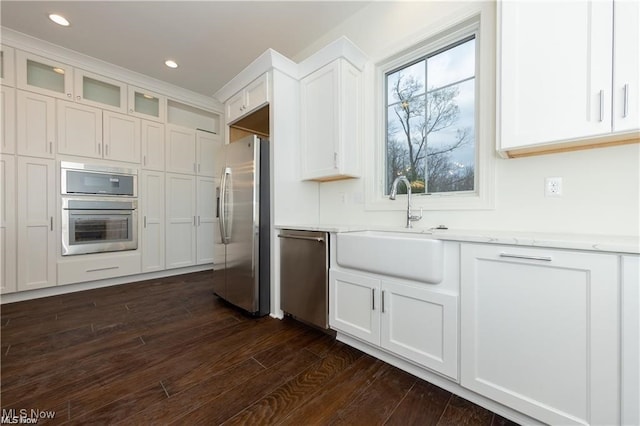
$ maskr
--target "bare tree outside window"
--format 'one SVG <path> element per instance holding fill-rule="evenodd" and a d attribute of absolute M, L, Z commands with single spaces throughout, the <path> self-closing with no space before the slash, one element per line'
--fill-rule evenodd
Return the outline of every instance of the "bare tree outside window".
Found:
<path fill-rule="evenodd" d="M 406 175 L 410 182 L 414 193 L 438 193 L 475 191 L 475 139 L 474 135 L 475 97 L 475 39 L 471 38 L 435 53 L 405 67 L 387 74 L 387 144 L 386 148 L 387 188 L 396 176 Z"/>

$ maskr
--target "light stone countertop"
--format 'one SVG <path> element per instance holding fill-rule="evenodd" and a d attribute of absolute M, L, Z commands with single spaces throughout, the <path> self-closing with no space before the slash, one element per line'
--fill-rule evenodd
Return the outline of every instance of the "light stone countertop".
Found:
<path fill-rule="evenodd" d="M 567 249 L 614 253 L 640 254 L 640 237 L 634 236 L 622 236 L 598 234 L 573 234 L 491 230 L 474 230 L 452 229 L 443 230 L 430 228 L 414 228 L 410 229 L 393 227 L 328 224 L 297 224 L 295 225 L 276 225 L 276 229 L 287 229 L 306 230 L 339 233 L 344 232 L 367 231 L 406 232 L 428 234 L 440 240 L 483 243 Z"/>

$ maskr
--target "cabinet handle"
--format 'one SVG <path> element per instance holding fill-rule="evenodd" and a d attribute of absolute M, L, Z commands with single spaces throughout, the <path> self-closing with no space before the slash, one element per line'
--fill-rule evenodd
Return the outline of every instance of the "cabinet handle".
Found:
<path fill-rule="evenodd" d="M 49 150 L 51 154 L 53 154 L 53 150 L 52 145 L 53 147 L 53 142 L 50 141 L 49 144 Z"/>
<path fill-rule="evenodd" d="M 375 290 L 374 288 L 370 289 L 372 290 L 372 310 L 375 310 Z"/>
<path fill-rule="evenodd" d="M 628 104 L 629 89 L 629 85 L 627 82 L 624 86 L 624 95 L 623 114 L 623 118 L 627 118 L 628 114 L 628 110 L 629 102 Z"/>
<path fill-rule="evenodd" d="M 146 167 L 147 163 L 147 159 L 145 154 L 143 157 L 143 165 L 145 165 Z"/>
<path fill-rule="evenodd" d="M 50 230 L 53 231 L 53 216 L 51 216 L 50 219 Z"/>
<path fill-rule="evenodd" d="M 198 222 L 198 228 L 201 224 L 201 218 L 202 217 L 198 216 L 198 220 L 197 224 Z"/>
<path fill-rule="evenodd" d="M 193 219 L 193 225 L 196 226 L 196 217 L 194 214 Z"/>
<path fill-rule="evenodd" d="M 91 269 L 86 270 L 86 272 L 93 272 L 104 271 L 108 270 L 119 269 L 119 266 L 110 266 L 112 267 L 107 267 Z"/>
<path fill-rule="evenodd" d="M 101 155 L 102 155 L 102 148 L 100 143 L 99 142 L 97 146 L 98 150 L 98 154 Z"/>
<path fill-rule="evenodd" d="M 146 228 L 147 226 L 147 219 L 146 215 L 144 216 L 143 217 L 143 227 Z"/>
<path fill-rule="evenodd" d="M 600 111 L 599 120 L 601 123 L 604 119 L 604 90 L 600 90 L 599 95 L 599 99 Z"/>
<path fill-rule="evenodd" d="M 195 174 L 197 172 L 197 168 L 196 163 L 193 163 L 193 170 Z"/>
<path fill-rule="evenodd" d="M 202 164 L 198 163 L 197 168 L 197 172 L 200 173 L 201 169 L 201 165 Z"/>
<path fill-rule="evenodd" d="M 105 156 L 109 156 L 109 145 L 107 144 L 105 144 Z"/>
<path fill-rule="evenodd" d="M 338 168 L 338 153 L 336 152 L 334 152 L 334 168 Z"/>
<path fill-rule="evenodd" d="M 501 253 L 500 252 L 500 257 L 507 258 L 526 259 L 526 260 L 547 261 L 552 261 L 552 258 L 549 256 L 535 256 L 523 255 L 504 253 L 505 252 Z"/>
<path fill-rule="evenodd" d="M 385 299 L 384 297 L 385 293 L 383 290 L 381 293 L 381 312 L 384 313 L 385 311 Z"/>

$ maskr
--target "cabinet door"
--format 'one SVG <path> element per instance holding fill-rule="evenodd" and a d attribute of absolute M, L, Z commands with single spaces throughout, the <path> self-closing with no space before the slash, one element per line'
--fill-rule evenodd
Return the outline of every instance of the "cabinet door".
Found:
<path fill-rule="evenodd" d="M 214 259 L 214 248 L 217 222 L 216 217 L 216 186 L 214 178 L 204 177 L 197 177 L 197 264 L 213 263 Z"/>
<path fill-rule="evenodd" d="M 141 199 L 142 219 L 143 223 L 142 230 L 142 272 L 148 272 L 164 270 L 165 262 L 165 190 L 165 176 L 163 172 L 149 171 L 143 171 L 141 174 Z"/>
<path fill-rule="evenodd" d="M 153 120 L 161 123 L 165 122 L 167 106 L 167 101 L 166 97 L 144 89 L 131 86 L 128 86 L 128 114 L 144 119 Z"/>
<path fill-rule="evenodd" d="M 243 111 L 243 115 L 261 107 L 267 103 L 269 99 L 269 74 L 265 73 L 248 85 L 245 89 L 245 108 Z"/>
<path fill-rule="evenodd" d="M 164 171 L 165 165 L 165 133 L 164 124 L 153 122 L 154 121 L 141 120 L 141 134 L 142 156 L 142 165 L 144 169 Z"/>
<path fill-rule="evenodd" d="M 55 237 L 54 225 L 56 192 L 55 183 L 55 160 L 49 160 L 26 157 L 18 157 L 17 199 L 18 203 L 18 252 L 17 289 L 21 291 L 47 287 L 56 285 L 56 241 L 59 245 L 60 239 Z"/>
<path fill-rule="evenodd" d="M 54 154 L 55 150 L 54 143 L 56 135 L 55 128 L 55 99 L 47 96 L 20 90 L 17 91 L 17 154 L 47 158 L 54 158 Z"/>
<path fill-rule="evenodd" d="M 227 123 L 231 123 L 244 114 L 245 104 L 245 92 L 246 91 L 242 90 L 231 98 L 226 102 L 226 111 Z"/>
<path fill-rule="evenodd" d="M 499 34 L 500 134 L 500 144 L 502 149 L 602 135 L 611 132 L 611 91 L 612 1 L 564 1 L 556 2 L 514 1 L 499 3 L 501 17 Z"/>
<path fill-rule="evenodd" d="M 196 131 L 188 128 L 178 126 L 166 125 L 166 157 L 167 165 L 166 170 L 169 172 L 196 174 Z"/>
<path fill-rule="evenodd" d="M 461 385 L 548 424 L 618 424 L 620 403 L 619 354 L 619 306 L 618 257 L 614 255 L 489 245 L 462 244 L 461 249 Z"/>
<path fill-rule="evenodd" d="M 196 185 L 195 176 L 166 173 L 166 268 L 174 268 L 194 265 L 196 261 Z"/>
<path fill-rule="evenodd" d="M 326 176 L 336 175 L 338 171 L 338 154 L 336 144 L 339 138 L 339 85 L 339 61 L 335 61 L 304 78 L 301 82 L 301 98 L 302 160 L 302 179 L 311 179 Z"/>
<path fill-rule="evenodd" d="M 141 130 L 140 119 L 126 115 L 107 111 L 103 111 L 103 122 L 104 138 L 103 142 L 104 152 L 104 158 L 119 161 L 136 163 L 140 163 Z"/>
<path fill-rule="evenodd" d="M 330 270 L 330 291 L 329 298 L 330 326 L 337 330 L 374 344 L 380 345 L 380 281 L 369 277 L 338 271 Z"/>
<path fill-rule="evenodd" d="M 416 287 L 388 281 L 382 281 L 381 296 L 381 346 L 395 353 L 456 380 L 458 376 L 458 297 L 453 295 L 431 291 L 427 288 Z"/>
<path fill-rule="evenodd" d="M 73 100 L 73 71 L 72 66 L 18 50 L 16 52 L 16 76 L 17 88 L 31 91 L 63 99 Z"/>
<path fill-rule="evenodd" d="M 640 419 L 640 371 L 640 256 L 622 256 L 622 319 L 622 390 L 622 425 L 640 425 Z"/>
<path fill-rule="evenodd" d="M 211 133 L 200 131 L 196 131 L 197 161 L 197 175 L 213 177 L 219 175 L 222 169 L 219 158 L 222 154 L 223 144 L 221 137 Z"/>
<path fill-rule="evenodd" d="M 15 85 L 15 63 L 14 59 L 15 52 L 14 48 L 8 46 L 0 45 L 0 84 L 7 86 L 14 87 Z"/>
<path fill-rule="evenodd" d="M 16 236 L 16 186 L 15 163 L 15 157 L 7 155 L 0 155 L 0 293 L 5 294 L 17 291 L 16 280 L 16 253 L 17 249 Z"/>
<path fill-rule="evenodd" d="M 16 99 L 16 90 L 13 88 L 2 86 L 0 88 L 0 139 L 0 153 L 12 154 L 16 152 Z"/>
<path fill-rule="evenodd" d="M 74 71 L 74 92 L 76 101 L 92 106 L 124 113 L 127 113 L 127 87 L 125 83 L 83 70 L 76 68 Z"/>
<path fill-rule="evenodd" d="M 640 129 L 640 3 L 636 1 L 614 1 L 614 42 L 613 47 L 614 51 L 613 78 L 613 132 L 619 132 Z"/>
<path fill-rule="evenodd" d="M 95 108 L 86 106 L 71 102 L 57 100 L 58 146 L 58 153 L 87 157 L 102 158 L 102 110 Z"/>

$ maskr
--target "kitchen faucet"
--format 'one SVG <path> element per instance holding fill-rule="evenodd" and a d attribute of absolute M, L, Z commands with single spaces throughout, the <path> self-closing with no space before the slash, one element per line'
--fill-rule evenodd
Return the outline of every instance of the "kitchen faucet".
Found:
<path fill-rule="evenodd" d="M 412 215 L 411 202 L 411 185 L 407 177 L 403 175 L 396 177 L 392 184 L 391 191 L 389 198 L 395 201 L 397 193 L 397 187 L 399 182 L 403 182 L 406 188 L 407 192 L 407 215 L 406 228 L 412 228 L 412 221 L 417 221 L 422 219 L 422 215 L 423 211 L 421 207 L 420 212 L 419 216 Z"/>

